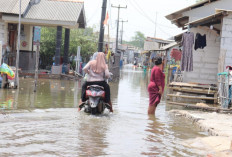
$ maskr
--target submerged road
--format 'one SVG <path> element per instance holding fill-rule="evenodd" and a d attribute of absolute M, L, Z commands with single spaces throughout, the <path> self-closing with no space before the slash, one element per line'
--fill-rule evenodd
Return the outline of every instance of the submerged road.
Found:
<path fill-rule="evenodd" d="M 37 93 L 33 92 L 33 79 L 20 79 L 20 90 L 6 90 L 0 89 L 1 114 L 0 115 L 0 157 L 11 157 L 52 156 L 64 157 L 85 156 L 92 156 L 129 157 L 133 156 L 176 157 L 205 157 L 207 153 L 202 149 L 194 149 L 185 144 L 185 141 L 194 138 L 207 136 L 205 132 L 201 132 L 197 127 L 184 120 L 169 113 L 169 108 L 163 101 L 158 107 L 155 116 L 147 116 L 147 109 L 149 101 L 148 98 L 147 86 L 149 82 L 148 76 L 139 69 L 135 69 L 131 66 L 127 66 L 122 70 L 120 80 L 116 83 L 110 83 L 114 110 L 113 115 L 106 111 L 104 115 L 98 116 L 91 116 L 81 112 L 77 112 L 77 105 L 80 95 L 81 82 L 77 82 L 61 80 L 40 80 Z"/>

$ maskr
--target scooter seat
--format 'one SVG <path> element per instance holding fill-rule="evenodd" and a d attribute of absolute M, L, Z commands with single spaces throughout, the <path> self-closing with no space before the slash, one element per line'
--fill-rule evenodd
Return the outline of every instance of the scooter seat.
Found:
<path fill-rule="evenodd" d="M 104 90 L 104 87 L 103 86 L 95 85 L 94 85 L 87 86 L 87 90 L 88 89 L 92 87 L 95 88 L 99 88 L 103 90 Z"/>

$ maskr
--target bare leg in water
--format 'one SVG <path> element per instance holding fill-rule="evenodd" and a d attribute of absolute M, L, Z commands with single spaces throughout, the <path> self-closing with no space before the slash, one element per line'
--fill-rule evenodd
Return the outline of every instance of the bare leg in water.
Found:
<path fill-rule="evenodd" d="M 148 113 L 150 115 L 154 115 L 155 113 L 157 104 L 155 104 L 151 106 L 149 104 Z"/>

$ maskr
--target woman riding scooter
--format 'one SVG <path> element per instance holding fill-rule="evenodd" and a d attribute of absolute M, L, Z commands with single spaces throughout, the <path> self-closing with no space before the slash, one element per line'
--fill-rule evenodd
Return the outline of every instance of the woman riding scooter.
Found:
<path fill-rule="evenodd" d="M 82 86 L 82 102 L 85 102 L 86 100 L 86 92 L 87 86 L 94 85 L 96 85 L 103 86 L 105 91 L 105 102 L 110 104 L 109 105 L 111 106 L 110 111 L 111 112 L 113 112 L 112 103 L 111 104 L 110 93 L 110 88 L 106 81 L 105 83 L 105 78 L 109 78 L 110 77 L 110 73 L 109 72 L 108 67 L 105 61 L 105 56 L 103 52 L 98 52 L 96 59 L 97 60 L 92 60 L 86 64 L 86 65 L 83 69 L 84 72 L 88 74 L 88 76 L 87 80 Z"/>

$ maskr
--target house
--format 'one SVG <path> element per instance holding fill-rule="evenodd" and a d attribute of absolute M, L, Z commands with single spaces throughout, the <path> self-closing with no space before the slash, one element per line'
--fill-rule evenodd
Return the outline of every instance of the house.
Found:
<path fill-rule="evenodd" d="M 183 72 L 183 82 L 194 82 L 204 84 L 217 84 L 217 74 L 226 70 L 226 66 L 232 65 L 232 48 L 231 44 L 232 38 L 232 16 L 231 12 L 232 8 L 232 0 L 204 0 L 200 2 L 180 10 L 170 14 L 165 17 L 177 26 L 181 28 L 185 29 L 189 28 L 189 31 L 193 32 L 196 36 L 196 33 L 205 34 L 206 36 L 207 46 L 203 49 L 193 50 L 193 72 Z"/>
<path fill-rule="evenodd" d="M 172 42 L 174 41 L 170 40 L 166 40 L 158 38 L 151 37 L 147 37 L 145 40 L 144 45 L 144 50 L 147 51 L 157 50 L 161 48 L 161 47 L 171 43 Z"/>
<path fill-rule="evenodd" d="M 160 48 L 164 46 L 165 46 L 173 42 L 173 40 L 166 40 L 159 38 L 151 37 L 147 37 L 144 42 L 144 52 L 142 52 L 143 59 L 143 63 L 144 65 L 148 65 L 151 69 L 153 65 L 153 63 L 152 65 L 151 59 L 158 54 L 159 55 L 162 57 L 166 56 L 165 55 L 165 51 Z"/>
<path fill-rule="evenodd" d="M 135 59 L 136 57 L 137 59 L 138 60 L 136 61 L 141 62 L 140 56 L 140 52 L 141 50 L 137 47 L 131 45 L 125 44 L 120 44 L 118 49 L 122 52 L 122 56 L 121 56 L 124 61 L 124 65 L 125 64 L 133 63 Z"/>
<path fill-rule="evenodd" d="M 227 106 L 228 108 L 229 92 L 229 83 L 224 82 L 222 81 L 218 82 L 218 73 L 226 72 L 226 67 L 232 65 L 232 45 L 231 47 L 232 39 L 232 0 L 204 0 L 200 2 L 175 12 L 170 14 L 165 17 L 180 28 L 184 30 L 188 29 L 188 31 L 193 32 L 195 36 L 198 32 L 202 35 L 206 35 L 206 46 L 202 49 L 193 49 L 193 71 L 189 72 L 183 72 L 183 83 L 177 83 L 175 82 L 168 86 L 171 92 L 168 96 L 174 98 L 181 98 L 197 102 L 202 102 L 203 99 L 204 102 L 217 103 L 217 99 L 222 107 Z M 182 35 L 178 35 L 175 39 L 176 41 L 180 41 Z M 174 92 L 178 92 L 175 95 Z M 198 96 L 192 96 L 195 94 Z M 180 92 L 182 93 L 180 96 Z"/>
<path fill-rule="evenodd" d="M 35 26 L 52 27 L 56 27 L 57 29 L 56 50 L 54 50 L 55 54 L 55 63 L 54 70 L 55 68 L 58 74 L 60 73 L 60 61 L 62 34 L 62 28 L 65 28 L 65 43 L 64 58 L 64 62 L 68 63 L 68 53 L 70 29 L 85 28 L 86 24 L 84 7 L 84 3 L 76 0 L 22 0 L 21 7 L 21 37 L 19 59 L 19 67 L 23 70 L 34 70 L 35 64 L 35 52 L 36 48 L 33 44 L 33 40 L 34 30 Z M 7 62 L 10 66 L 15 66 L 17 46 L 18 18 L 19 20 L 19 0 L 0 0 L 0 41 L 2 41 L 5 47 L 9 47 L 8 57 Z"/>

